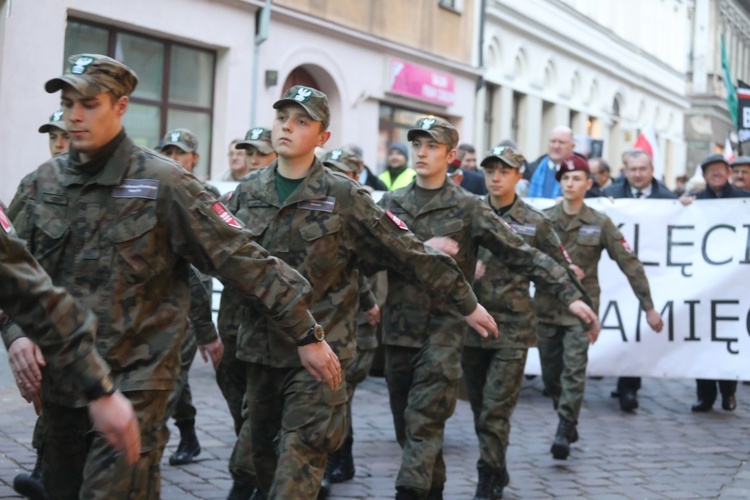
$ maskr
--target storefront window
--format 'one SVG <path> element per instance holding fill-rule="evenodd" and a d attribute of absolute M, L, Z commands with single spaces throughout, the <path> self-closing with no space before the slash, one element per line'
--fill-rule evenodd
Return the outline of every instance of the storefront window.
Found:
<path fill-rule="evenodd" d="M 200 160 L 196 168 L 196 176 L 207 177 L 210 169 L 212 119 L 213 115 L 213 91 L 216 56 L 214 52 L 173 42 L 169 40 L 151 37 L 85 21 L 69 19 L 66 30 L 65 43 L 65 68 L 69 56 L 81 53 L 94 53 L 105 54 L 123 62 L 136 72 L 139 82 L 130 100 L 130 107 L 123 120 L 129 136 L 135 143 L 148 148 L 156 148 L 167 131 L 177 128 L 189 129 L 198 136 Z"/>

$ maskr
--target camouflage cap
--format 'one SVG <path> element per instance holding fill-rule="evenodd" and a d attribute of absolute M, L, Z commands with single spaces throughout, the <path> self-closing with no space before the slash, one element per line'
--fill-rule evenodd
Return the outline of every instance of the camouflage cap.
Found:
<path fill-rule="evenodd" d="M 487 162 L 501 162 L 507 166 L 522 171 L 526 170 L 524 165 L 525 159 L 516 149 L 506 146 L 497 146 L 487 153 L 485 157 L 480 164 L 483 168 Z"/>
<path fill-rule="evenodd" d="M 197 138 L 190 130 L 184 129 L 176 129 L 167 133 L 163 138 L 161 148 L 162 150 L 168 146 L 174 146 L 188 153 L 194 153 L 197 151 L 199 142 Z"/>
<path fill-rule="evenodd" d="M 282 97 L 273 104 L 273 109 L 278 109 L 285 104 L 290 103 L 301 105 L 313 120 L 322 122 L 325 129 L 327 129 L 330 123 L 330 113 L 328 100 L 326 94 L 314 88 L 298 85 L 296 85 L 287 90 Z"/>
<path fill-rule="evenodd" d="M 407 134 L 407 140 L 412 142 L 416 135 L 422 134 L 426 134 L 433 138 L 436 142 L 449 145 L 450 149 L 455 149 L 458 143 L 459 137 L 457 130 L 448 122 L 434 116 L 426 116 L 418 120 L 415 127 L 409 130 Z"/>
<path fill-rule="evenodd" d="M 261 154 L 266 155 L 274 152 L 271 140 L 271 129 L 264 127 L 252 127 L 246 134 L 244 140 L 239 142 L 235 145 L 236 149 L 245 149 L 256 148 Z"/>
<path fill-rule="evenodd" d="M 62 109 L 59 109 L 50 116 L 48 123 L 42 125 L 38 128 L 39 133 L 48 133 L 52 128 L 56 128 L 65 132 L 67 132 L 67 128 L 65 123 L 63 119 L 63 113 Z"/>
<path fill-rule="evenodd" d="M 583 171 L 590 174 L 590 169 L 587 161 L 584 157 L 574 154 L 567 157 L 561 162 L 559 167 L 555 174 L 555 178 L 559 183 L 564 173 L 575 171 Z"/>
<path fill-rule="evenodd" d="M 72 87 L 86 97 L 93 97 L 104 92 L 111 92 L 118 97 L 132 94 L 139 80 L 134 72 L 123 64 L 109 57 L 97 54 L 80 54 L 68 58 L 71 64 L 62 77 L 54 78 L 46 82 L 45 89 L 48 93 L 54 93 L 64 88 L 66 84 Z"/>
<path fill-rule="evenodd" d="M 334 149 L 326 154 L 323 159 L 323 164 L 335 170 L 343 172 L 359 172 L 360 159 L 357 155 L 342 149 Z"/>

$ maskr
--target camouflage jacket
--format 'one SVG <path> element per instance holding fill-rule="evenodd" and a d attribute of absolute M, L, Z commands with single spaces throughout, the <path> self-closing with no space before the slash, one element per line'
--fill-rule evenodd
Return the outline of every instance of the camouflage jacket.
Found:
<path fill-rule="evenodd" d="M 598 266 L 602 250 L 606 249 L 609 255 L 626 275 L 644 311 L 653 307 L 649 285 L 642 265 L 631 251 L 624 237 L 608 216 L 593 209 L 584 204 L 581 209 L 566 226 L 562 202 L 543 211 L 551 220 L 554 229 L 571 258 L 572 263 L 580 267 L 585 274 L 582 284 L 590 297 L 594 311 L 598 313 L 600 294 L 600 289 L 598 277 Z M 566 325 L 573 325 L 579 322 L 578 318 L 544 294 L 535 296 L 534 304 L 539 322 Z"/>
<path fill-rule="evenodd" d="M 96 329 L 96 319 L 93 314 L 82 309 L 67 291 L 53 285 L 49 277 L 25 248 L 24 243 L 13 235 L 13 228 L 0 206 L 0 307 L 19 325 L 28 332 L 31 339 L 39 345 L 50 368 L 55 370 L 68 372 L 80 390 L 85 392 L 97 385 L 102 385 L 103 379 L 108 378 L 110 369 L 93 346 Z"/>
<path fill-rule="evenodd" d="M 112 154 L 82 166 L 66 153 L 43 164 L 28 180 L 20 194 L 17 232 L 57 285 L 66 287 L 83 306 L 92 309 L 100 320 L 95 347 L 111 367 L 115 382 L 121 390 L 172 390 L 179 365 L 179 347 L 186 329 L 190 297 L 188 281 L 189 264 L 237 287 L 263 311 L 276 317 L 282 326 L 278 332 L 291 341 L 305 335 L 315 323 L 307 308 L 312 294 L 308 284 L 298 273 L 254 243 L 251 236 L 197 180 L 174 163 L 136 145 L 123 133 L 111 143 Z M 65 372 L 44 377 L 43 396 L 65 405 L 82 405 Z M 14 324 L 3 321 L 6 346 L 23 333 Z"/>
<path fill-rule="evenodd" d="M 536 316 L 533 309 L 528 276 L 510 270 L 501 258 L 495 256 L 487 248 L 480 248 L 479 257 L 485 264 L 486 270 L 483 277 L 474 283 L 474 290 L 479 300 L 493 316 L 498 325 L 500 338 L 483 338 L 471 328 L 466 338 L 466 345 L 491 349 L 533 347 L 536 343 Z M 526 204 L 519 196 L 508 211 L 503 214 L 503 218 L 526 243 L 549 256 L 568 271 L 568 276 L 583 295 L 583 287 L 569 268 L 569 263 L 561 243 L 550 222 L 540 211 Z M 541 282 L 535 293 L 545 293 L 556 303 L 558 298 L 545 292 L 546 288 Z M 484 200 L 489 204 L 488 196 Z"/>
<path fill-rule="evenodd" d="M 333 173 L 316 159 L 305 179 L 284 203 L 280 202 L 275 185 L 277 163 L 249 174 L 239 186 L 229 202 L 230 208 L 247 226 L 258 242 L 275 255 L 300 271 L 312 284 L 313 296 L 311 311 L 326 331 L 326 339 L 341 359 L 353 358 L 356 349 L 355 338 L 359 298 L 358 273 L 361 265 L 370 273 L 387 268 L 416 282 L 421 278 L 453 309 L 458 308 L 462 314 L 468 314 L 475 309 L 477 302 L 471 288 L 453 261 L 444 255 L 428 250 L 407 230 L 402 228 L 373 202 L 372 198 L 361 186 L 342 175 Z M 242 360 L 280 367 L 300 366 L 295 343 L 276 334 L 279 326 L 275 319 L 251 311 L 240 328 L 237 357 Z"/>
<path fill-rule="evenodd" d="M 569 304 L 582 296 L 568 277 L 565 269 L 556 264 L 551 258 L 528 245 L 480 199 L 447 180 L 437 194 L 423 207 L 417 205 L 414 182 L 405 188 L 385 193 L 379 204 L 402 220 L 417 237 L 424 241 L 437 236 L 449 237 L 459 243 L 459 253 L 453 257 L 465 276 L 473 279 L 479 247 L 484 247 L 500 258 L 511 270 L 527 276 L 557 295 L 564 304 Z M 434 294 L 431 290 L 407 275 L 389 272 L 388 277 L 389 292 L 384 311 L 383 330 L 385 344 L 419 348 L 424 343 L 458 347 L 463 344 L 466 331 L 463 313 L 448 306 L 443 298 Z"/>

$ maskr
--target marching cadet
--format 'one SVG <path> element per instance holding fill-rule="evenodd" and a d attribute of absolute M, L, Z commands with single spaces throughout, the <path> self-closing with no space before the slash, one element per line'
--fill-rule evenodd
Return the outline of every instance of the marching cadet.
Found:
<path fill-rule="evenodd" d="M 233 290 L 231 286 L 227 286 L 222 290 L 217 321 L 220 336 L 224 345 L 224 354 L 216 372 L 217 383 L 226 401 L 234 423 L 235 434 L 239 437 L 243 427 L 243 422 L 249 418 L 245 399 L 246 389 L 246 365 L 236 357 L 238 332 L 244 310 L 242 294 Z M 249 423 L 244 425 L 248 437 L 237 440 L 229 461 L 229 470 L 234 480 L 229 496 L 229 500 L 249 498 L 255 491 L 257 482 L 253 466 Z M 271 130 L 266 127 L 256 126 L 248 130 L 244 139 L 235 144 L 236 150 L 246 150 L 245 162 L 248 173 L 266 167 L 277 158 L 271 142 Z M 234 193 L 229 191 L 219 199 L 226 205 Z"/>
<path fill-rule="evenodd" d="M 67 152 L 69 148 L 69 138 L 65 124 L 62 118 L 63 114 L 63 110 L 59 109 L 49 117 L 49 122 L 42 125 L 38 128 L 39 133 L 44 133 L 48 134 L 48 143 L 51 157 L 53 157 Z"/>
<path fill-rule="evenodd" d="M 218 336 L 211 314 L 212 278 L 199 272 L 191 266 L 189 273 L 190 297 L 189 321 L 180 352 L 180 368 L 175 389 L 170 394 L 167 405 L 166 420 L 173 417 L 180 433 L 180 440 L 176 451 L 169 459 L 170 465 L 182 465 L 191 463 L 201 450 L 195 430 L 195 420 L 197 411 L 192 401 L 192 393 L 189 382 L 189 372 L 196 354 L 199 349 L 205 362 L 211 359 L 215 370 L 222 356 L 224 346 Z M 162 140 L 161 153 L 176 162 L 188 172 L 192 174 L 200 158 L 198 151 L 199 143 L 197 137 L 188 129 L 175 129 L 167 133 Z M 219 190 L 207 183 L 202 182 L 204 188 L 216 197 L 220 196 Z"/>
<path fill-rule="evenodd" d="M 500 335 L 497 339 L 483 338 L 470 330 L 465 340 L 462 363 L 467 392 L 473 413 L 476 432 L 479 441 L 480 457 L 477 463 L 478 479 L 475 500 L 501 498 L 504 488 L 510 480 L 506 464 L 506 455 L 509 439 L 511 417 L 519 399 L 528 349 L 536 345 L 536 321 L 529 290 L 529 278 L 525 275 L 511 271 L 500 258 L 495 257 L 489 250 L 482 248 L 478 256 L 485 265 L 483 276 L 475 281 L 474 288 L 478 298 L 486 306 L 497 322 Z M 523 178 L 525 160 L 523 156 L 511 147 L 500 146 L 493 149 L 481 162 L 488 194 L 486 201 L 495 213 L 504 219 L 526 243 L 551 257 L 564 268 L 569 268 L 567 256 L 549 220 L 539 211 L 523 202 L 515 193 L 516 184 Z M 584 290 L 571 270 L 568 274 L 579 290 Z"/>
<path fill-rule="evenodd" d="M 43 498 L 46 494 L 42 483 L 41 462 L 41 456 L 43 452 L 43 444 L 42 439 L 44 420 L 44 416 L 40 415 L 34 428 L 32 445 L 37 452 L 37 458 L 31 474 L 21 473 L 14 478 L 13 485 L 14 490 L 25 497 L 34 498 Z M 48 122 L 38 128 L 39 133 L 48 134 L 48 145 L 51 158 L 67 152 L 69 148 L 69 139 L 66 127 L 62 117 L 63 113 L 61 109 L 57 109 L 50 117 Z M 15 358 L 14 353 L 9 353 L 9 360 L 13 367 Z M 22 184 L 29 180 L 24 178 Z"/>
<path fill-rule="evenodd" d="M 16 238 L 13 228 L 0 202 L 0 307 L 19 327 L 24 329 L 39 347 L 51 368 L 68 371 L 73 377 L 77 386 L 87 398 L 89 415 L 94 429 L 115 449 L 123 452 L 128 464 L 138 461 L 141 444 L 136 415 L 130 402 L 121 392 L 115 389 L 109 367 L 93 346 L 96 333 L 96 317 L 89 311 L 83 310 L 65 289 L 54 286 L 50 278 L 26 249 L 24 243 Z M 15 374 L 17 384 L 22 391 L 33 393 L 39 388 L 41 378 L 33 361 L 29 366 L 20 368 Z M 36 394 L 34 400 L 35 407 L 40 403 Z"/>
<path fill-rule="evenodd" d="M 657 332 L 661 331 L 663 324 L 662 318 L 654 308 L 647 279 L 642 265 L 631 251 L 625 239 L 609 217 L 588 207 L 583 201 L 586 193 L 593 183 L 587 161 L 578 155 L 571 155 L 562 161 L 556 177 L 562 189 L 563 202 L 544 210 L 572 261 L 582 272 L 582 284 L 592 300 L 594 310 L 598 312 L 600 293 L 598 274 L 598 263 L 604 248 L 626 275 L 646 315 L 648 325 Z M 571 444 L 578 440 L 577 424 L 584 394 L 588 345 L 596 341 L 598 332 L 586 331 L 578 320 L 557 304 L 543 289 L 535 294 L 534 305 L 538 321 L 537 334 L 544 384 L 551 396 L 559 417 L 559 423 L 551 451 L 554 459 L 567 459 Z"/>
<path fill-rule="evenodd" d="M 389 291 L 384 310 L 383 332 L 388 389 L 398 442 L 403 448 L 401 465 L 396 482 L 397 499 L 442 498 L 446 474 L 442 451 L 444 424 L 454 411 L 461 374 L 461 354 L 466 332 L 459 315 L 445 303 L 445 299 L 404 273 L 388 272 Z M 425 243 L 453 257 L 464 276 L 473 277 L 480 245 L 487 248 L 510 269 L 528 276 L 540 286 L 546 287 L 597 333 L 599 328 L 596 315 L 581 299 L 582 295 L 568 277 L 566 271 L 546 255 L 527 245 L 483 202 L 447 179 L 448 166 L 455 158 L 458 133 L 451 123 L 429 116 L 419 119 L 406 136 L 412 145 L 412 161 L 417 174 L 414 182 L 406 187 L 385 193 L 379 204 L 402 221 Z"/>
<path fill-rule="evenodd" d="M 273 317 L 257 314 L 253 306 L 241 327 L 237 357 L 247 363 L 247 398 L 253 458 L 259 488 L 271 499 L 301 498 L 310 499 L 318 495 L 328 454 L 338 449 L 345 439 L 347 391 L 345 383 L 334 389 L 316 384 L 302 369 L 295 353 L 299 347 L 327 339 L 345 367 L 355 354 L 355 328 L 359 299 L 358 274 L 361 266 L 367 266 L 368 273 L 386 268 L 423 282 L 443 298 L 445 304 L 481 333 L 496 328 L 485 308 L 477 304 L 471 288 L 452 259 L 442 254 L 428 251 L 394 214 L 379 209 L 361 186 L 325 168 L 315 156 L 315 148 L 324 146 L 329 137 L 330 112 L 326 95 L 318 90 L 303 86 L 293 86 L 273 106 L 276 110 L 272 133 L 273 146 L 280 157 L 268 167 L 251 173 L 241 182 L 229 203 L 236 216 L 246 222 L 257 242 L 297 269 L 311 282 L 313 290 L 312 312 L 323 326 L 297 342 L 281 338 L 278 334 L 280 326 Z"/>
<path fill-rule="evenodd" d="M 39 167 L 21 195 L 18 235 L 28 242 L 29 248 L 56 285 L 67 287 L 85 307 L 92 309 L 102 321 L 96 337 L 96 349 L 111 367 L 114 385 L 130 399 L 139 422 L 142 447 L 139 459 L 131 466 L 100 436 L 90 434 L 92 423 L 86 412 L 84 395 L 75 389 L 71 373 L 47 367 L 41 386 L 43 411 L 46 415 L 43 464 L 45 490 L 59 497 L 159 498 L 160 491 L 159 463 L 167 438 L 164 416 L 168 395 L 174 386 L 179 364 L 179 349 L 186 326 L 189 301 L 188 274 L 190 264 L 237 287 L 265 313 L 277 318 L 284 331 L 279 333 L 294 342 L 319 329 L 307 308 L 311 295 L 309 285 L 297 272 L 252 242 L 252 235 L 188 172 L 151 151 L 135 145 L 122 128 L 122 119 L 137 81 L 135 73 L 120 62 L 99 54 L 72 55 L 66 74 L 46 82 L 45 89 L 51 93 L 62 90 L 62 109 L 71 140 L 70 154 L 58 156 Z M 298 350 L 304 367 L 332 387 L 340 385 L 340 366 L 333 351 L 323 342 Z M 11 344 L 25 337 L 15 323 L 3 320 L 4 339 Z"/>
<path fill-rule="evenodd" d="M 359 279 L 359 313 L 357 317 L 356 336 L 356 354 L 347 364 L 345 377 L 347 393 L 347 406 L 348 424 L 343 445 L 336 452 L 329 454 L 325 473 L 318 498 L 327 496 L 333 483 L 339 483 L 352 479 L 355 473 L 355 468 L 352 451 L 353 445 L 353 430 L 352 407 L 353 396 L 357 386 L 368 377 L 378 345 L 377 332 L 377 325 L 380 321 L 380 310 L 375 293 L 378 279 L 384 273 L 380 273 L 368 279 L 360 272 Z M 362 161 L 360 157 L 353 153 L 342 149 L 335 149 L 326 154 L 322 161 L 323 165 L 357 182 L 357 180 Z"/>
<path fill-rule="evenodd" d="M 246 134 L 244 140 L 236 144 L 236 149 L 244 149 L 246 153 L 245 161 L 248 173 L 266 167 L 275 160 L 277 156 L 273 148 L 271 140 L 271 128 L 257 126 L 250 129 Z"/>

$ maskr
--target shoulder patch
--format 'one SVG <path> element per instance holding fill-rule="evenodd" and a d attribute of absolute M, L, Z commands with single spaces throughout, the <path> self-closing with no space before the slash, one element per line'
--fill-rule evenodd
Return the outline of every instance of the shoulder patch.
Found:
<path fill-rule="evenodd" d="M 240 229 L 242 227 L 237 221 L 226 209 L 222 203 L 215 201 L 211 206 L 212 210 L 228 225 L 235 228 Z"/>
<path fill-rule="evenodd" d="M 573 262 L 564 246 L 561 243 L 560 248 L 560 249 L 564 257 L 569 264 L 572 264 Z"/>
<path fill-rule="evenodd" d="M 622 237 L 620 240 L 620 242 L 623 246 L 627 252 L 632 253 L 632 250 L 625 238 L 626 237 Z"/>
<path fill-rule="evenodd" d="M 408 228 L 404 221 L 399 218 L 395 215 L 389 210 L 385 210 L 386 215 L 401 229 L 404 230 L 408 230 Z"/>
<path fill-rule="evenodd" d="M 5 212 L 3 207 L 1 203 L 0 205 L 0 227 L 6 232 L 4 233 L 10 234 L 12 231 L 12 226 Z"/>

